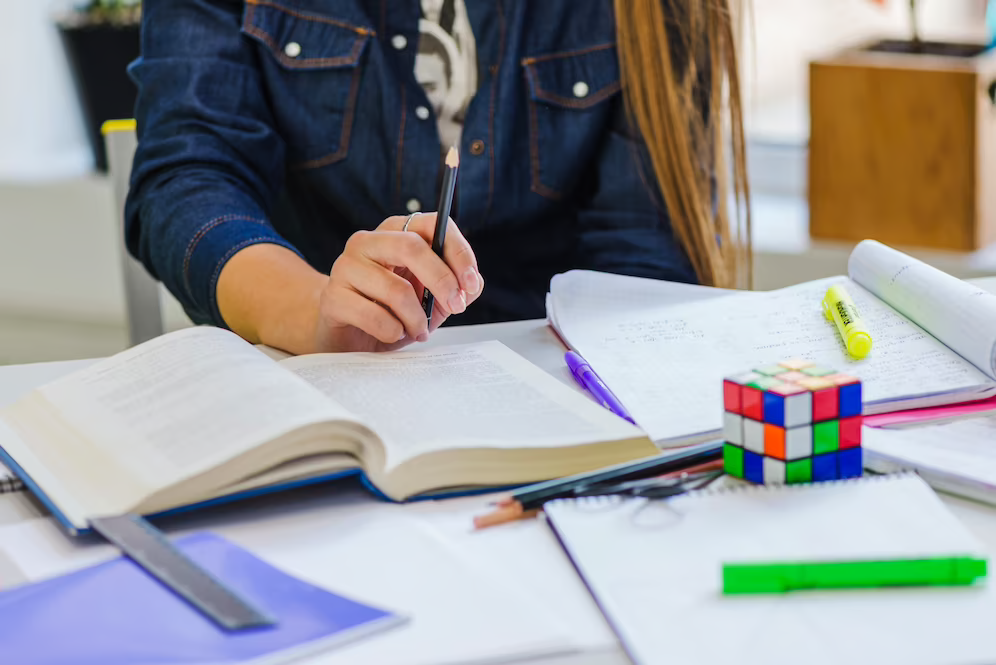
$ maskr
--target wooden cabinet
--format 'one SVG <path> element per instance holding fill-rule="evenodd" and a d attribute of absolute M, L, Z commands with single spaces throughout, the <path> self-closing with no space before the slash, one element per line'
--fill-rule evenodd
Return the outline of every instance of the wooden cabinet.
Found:
<path fill-rule="evenodd" d="M 809 159 L 810 234 L 815 238 L 842 240 L 876 239 L 887 244 L 971 251 L 996 242 L 996 106 L 991 88 L 996 80 L 996 49 L 970 57 L 876 52 L 865 48 L 850 50 L 810 64 L 810 99 L 811 133 Z"/>

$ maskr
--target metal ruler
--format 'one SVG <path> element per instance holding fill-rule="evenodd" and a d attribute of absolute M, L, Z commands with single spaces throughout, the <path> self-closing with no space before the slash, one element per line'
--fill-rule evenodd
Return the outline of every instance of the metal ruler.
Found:
<path fill-rule="evenodd" d="M 223 628 L 232 631 L 276 624 L 275 620 L 256 609 L 176 548 L 160 531 L 140 516 L 126 514 L 118 516 L 92 519 L 90 523 L 93 529 L 117 547 L 146 571 Z"/>

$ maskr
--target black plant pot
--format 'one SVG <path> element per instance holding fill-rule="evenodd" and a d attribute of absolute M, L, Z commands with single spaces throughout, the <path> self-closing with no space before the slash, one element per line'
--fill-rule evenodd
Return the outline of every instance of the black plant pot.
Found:
<path fill-rule="evenodd" d="M 110 119 L 129 118 L 133 116 L 137 89 L 127 74 L 126 68 L 140 53 L 140 34 L 138 25 L 88 25 L 76 26 L 60 25 L 59 30 L 74 80 L 97 170 L 105 173 L 107 169 L 107 160 L 100 128 L 103 122 Z"/>

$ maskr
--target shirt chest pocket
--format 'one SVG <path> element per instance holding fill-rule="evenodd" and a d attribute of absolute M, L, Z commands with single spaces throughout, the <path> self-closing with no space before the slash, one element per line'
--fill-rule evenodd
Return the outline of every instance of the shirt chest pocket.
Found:
<path fill-rule="evenodd" d="M 348 152 L 361 75 L 361 57 L 368 42 L 375 33 L 368 28 L 322 15 L 304 12 L 274 3 L 248 0 L 244 14 L 242 32 L 259 43 L 261 53 L 259 58 L 277 129 L 286 142 L 290 167 L 302 169 L 318 168 L 343 160 Z"/>
<path fill-rule="evenodd" d="M 528 101 L 532 190 L 546 198 L 559 199 L 572 192 L 586 168 L 596 156 L 610 122 L 611 98 L 620 91 L 619 68 L 615 45 L 610 43 L 576 51 L 526 58 L 522 60 L 528 91 Z"/>

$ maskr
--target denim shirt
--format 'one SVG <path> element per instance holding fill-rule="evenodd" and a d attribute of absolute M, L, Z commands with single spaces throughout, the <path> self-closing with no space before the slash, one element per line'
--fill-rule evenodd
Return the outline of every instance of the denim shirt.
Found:
<path fill-rule="evenodd" d="M 415 0 L 144 0 L 141 58 L 129 69 L 140 90 L 136 108 L 139 139 L 125 216 L 127 248 L 178 298 L 195 321 L 223 325 L 214 293 L 223 264 L 239 250 L 256 243 L 276 243 L 295 250 L 316 269 L 327 274 L 351 233 L 375 227 L 389 216 L 436 208 L 441 168 L 441 149 L 435 117 L 414 109 L 431 106 L 413 71 L 419 33 L 419 2 Z M 554 273 L 580 268 L 680 281 L 695 281 L 694 270 L 673 235 L 642 144 L 628 124 L 621 97 L 612 0 L 466 0 L 467 10 L 477 44 L 479 89 L 467 109 L 460 149 L 461 162 L 453 216 L 474 249 L 487 287 L 479 300 L 454 322 L 500 321 L 544 316 L 544 295 Z"/>

